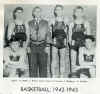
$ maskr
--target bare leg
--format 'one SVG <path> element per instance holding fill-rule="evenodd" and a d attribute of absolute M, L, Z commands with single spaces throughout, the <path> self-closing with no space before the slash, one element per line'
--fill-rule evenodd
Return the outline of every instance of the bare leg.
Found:
<path fill-rule="evenodd" d="M 9 77 L 18 77 L 18 75 L 16 73 L 16 68 L 10 68 L 9 71 Z"/>
<path fill-rule="evenodd" d="M 65 64 L 64 65 L 65 69 L 65 73 L 63 75 L 64 78 L 67 78 L 69 76 L 70 70 L 70 66 L 69 53 L 69 49 L 67 48 L 65 48 L 65 51 L 64 60 L 63 60 Z M 61 60 L 60 62 L 62 62 Z M 60 65 L 61 65 L 61 64 L 60 63 Z M 62 67 L 61 66 L 61 68 L 62 68 Z"/>
<path fill-rule="evenodd" d="M 59 63 L 58 50 L 56 47 L 52 47 L 52 66 L 51 64 L 52 76 L 54 78 L 58 78 L 59 76 Z"/>
<path fill-rule="evenodd" d="M 74 69 L 76 65 L 76 61 L 77 53 L 76 51 L 72 49 L 71 52 L 71 62 L 72 68 L 72 72 L 74 72 Z"/>
<path fill-rule="evenodd" d="M 96 76 L 96 69 L 94 67 L 89 69 L 91 77 L 91 78 L 95 78 Z"/>
<path fill-rule="evenodd" d="M 65 58 L 66 60 L 66 48 L 62 48 L 64 49 L 60 49 L 60 76 L 62 79 L 65 75 L 66 63 L 65 65 L 66 61 Z"/>
<path fill-rule="evenodd" d="M 25 67 L 21 69 L 24 71 L 24 75 L 21 76 L 24 77 L 29 77 L 29 63 L 28 56 L 26 56 L 25 65 L 22 65 Z"/>

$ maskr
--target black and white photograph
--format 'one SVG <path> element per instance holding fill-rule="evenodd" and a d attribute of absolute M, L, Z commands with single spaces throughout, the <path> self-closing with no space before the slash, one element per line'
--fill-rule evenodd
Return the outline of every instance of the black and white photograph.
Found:
<path fill-rule="evenodd" d="M 55 5 L 44 5 L 24 4 L 6 4 L 4 8 L 4 35 L 3 56 L 3 77 L 5 78 L 7 77 L 12 78 L 10 77 L 18 78 L 96 78 L 96 47 L 96 43 L 97 21 L 97 6 L 91 5 L 63 5 L 59 4 Z"/>

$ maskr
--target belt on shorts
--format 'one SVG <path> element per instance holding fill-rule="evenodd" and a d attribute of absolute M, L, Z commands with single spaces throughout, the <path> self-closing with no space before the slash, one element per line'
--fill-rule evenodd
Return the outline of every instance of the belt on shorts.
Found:
<path fill-rule="evenodd" d="M 31 47 L 32 45 L 39 46 L 45 45 L 46 47 L 46 41 L 44 40 L 39 41 L 33 40 L 31 40 Z"/>
<path fill-rule="evenodd" d="M 56 43 L 52 45 L 59 49 L 65 48 L 66 46 L 64 43 L 64 39 L 62 38 L 58 38 L 57 40 L 56 38 Z"/>

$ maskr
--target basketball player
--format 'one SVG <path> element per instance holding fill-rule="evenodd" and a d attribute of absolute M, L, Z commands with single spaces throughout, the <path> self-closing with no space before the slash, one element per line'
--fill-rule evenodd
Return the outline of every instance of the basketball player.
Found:
<path fill-rule="evenodd" d="M 10 21 L 8 27 L 8 33 L 7 37 L 9 41 L 12 37 L 16 37 L 18 41 L 19 39 L 20 42 L 20 46 L 26 48 L 27 48 L 27 46 L 29 42 L 29 33 L 28 24 L 23 20 L 25 20 L 23 15 L 24 11 L 22 7 L 16 7 L 13 12 L 13 21 Z"/>
<path fill-rule="evenodd" d="M 79 55 L 78 56 L 79 51 L 79 48 L 83 46 L 84 46 L 84 34 L 89 35 L 91 34 L 90 30 L 90 26 L 88 21 L 84 18 L 84 11 L 83 7 L 79 6 L 77 6 L 73 11 L 73 22 L 70 24 L 69 29 L 69 42 L 71 46 L 71 57 L 72 71 L 74 71 L 74 67 L 75 65 L 79 65 L 79 62 L 78 57 Z"/>
<path fill-rule="evenodd" d="M 52 47 L 52 62 L 51 67 L 52 73 L 52 77 L 55 78 L 61 77 L 61 78 L 65 77 L 66 73 L 65 75 L 67 69 L 66 68 L 66 63 L 67 65 L 69 61 L 68 57 L 66 62 L 66 55 L 70 55 L 68 53 L 69 53 L 68 50 L 68 43 L 67 45 L 68 37 L 67 35 L 68 31 L 68 19 L 64 17 L 63 13 L 64 7 L 61 5 L 56 5 L 54 9 L 54 17 L 51 21 L 52 41 L 53 46 Z M 67 54 L 65 53 L 67 52 Z"/>
<path fill-rule="evenodd" d="M 79 63 L 80 65 L 76 67 L 78 75 L 79 73 L 81 78 L 85 77 L 90 78 L 90 77 L 94 78 L 96 74 L 95 72 L 96 68 L 95 55 L 95 50 L 94 41 L 94 37 L 90 35 L 86 35 L 88 36 L 85 36 L 85 47 L 81 47 L 79 50 Z"/>
<path fill-rule="evenodd" d="M 14 38 L 16 37 L 12 37 L 10 40 L 9 45 L 8 47 L 4 48 L 4 73 L 8 73 L 7 74 L 6 76 L 11 77 L 29 77 L 29 71 L 28 73 L 29 67 L 28 69 L 29 66 L 28 65 L 26 53 L 25 49 L 21 48 L 20 45 L 19 41 L 16 39 Z"/>

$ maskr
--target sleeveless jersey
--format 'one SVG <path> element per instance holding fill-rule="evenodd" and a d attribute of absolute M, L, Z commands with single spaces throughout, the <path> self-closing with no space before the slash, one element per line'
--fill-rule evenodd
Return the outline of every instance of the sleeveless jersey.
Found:
<path fill-rule="evenodd" d="M 57 22 L 57 20 L 53 26 L 52 24 L 52 38 L 56 40 L 53 41 L 56 41 L 55 46 L 60 49 L 65 47 L 64 40 L 67 38 L 65 30 L 66 26 L 63 21 L 61 22 Z"/>
<path fill-rule="evenodd" d="M 84 36 L 85 28 L 84 24 L 77 24 L 75 23 L 72 29 L 72 40 L 75 40 L 75 45 L 78 46 L 84 46 Z"/>
<path fill-rule="evenodd" d="M 26 29 L 24 24 L 20 25 L 15 24 L 15 28 L 14 29 L 15 35 L 11 36 L 14 37 L 18 40 L 21 41 L 26 41 L 27 38 L 26 33 Z"/>

